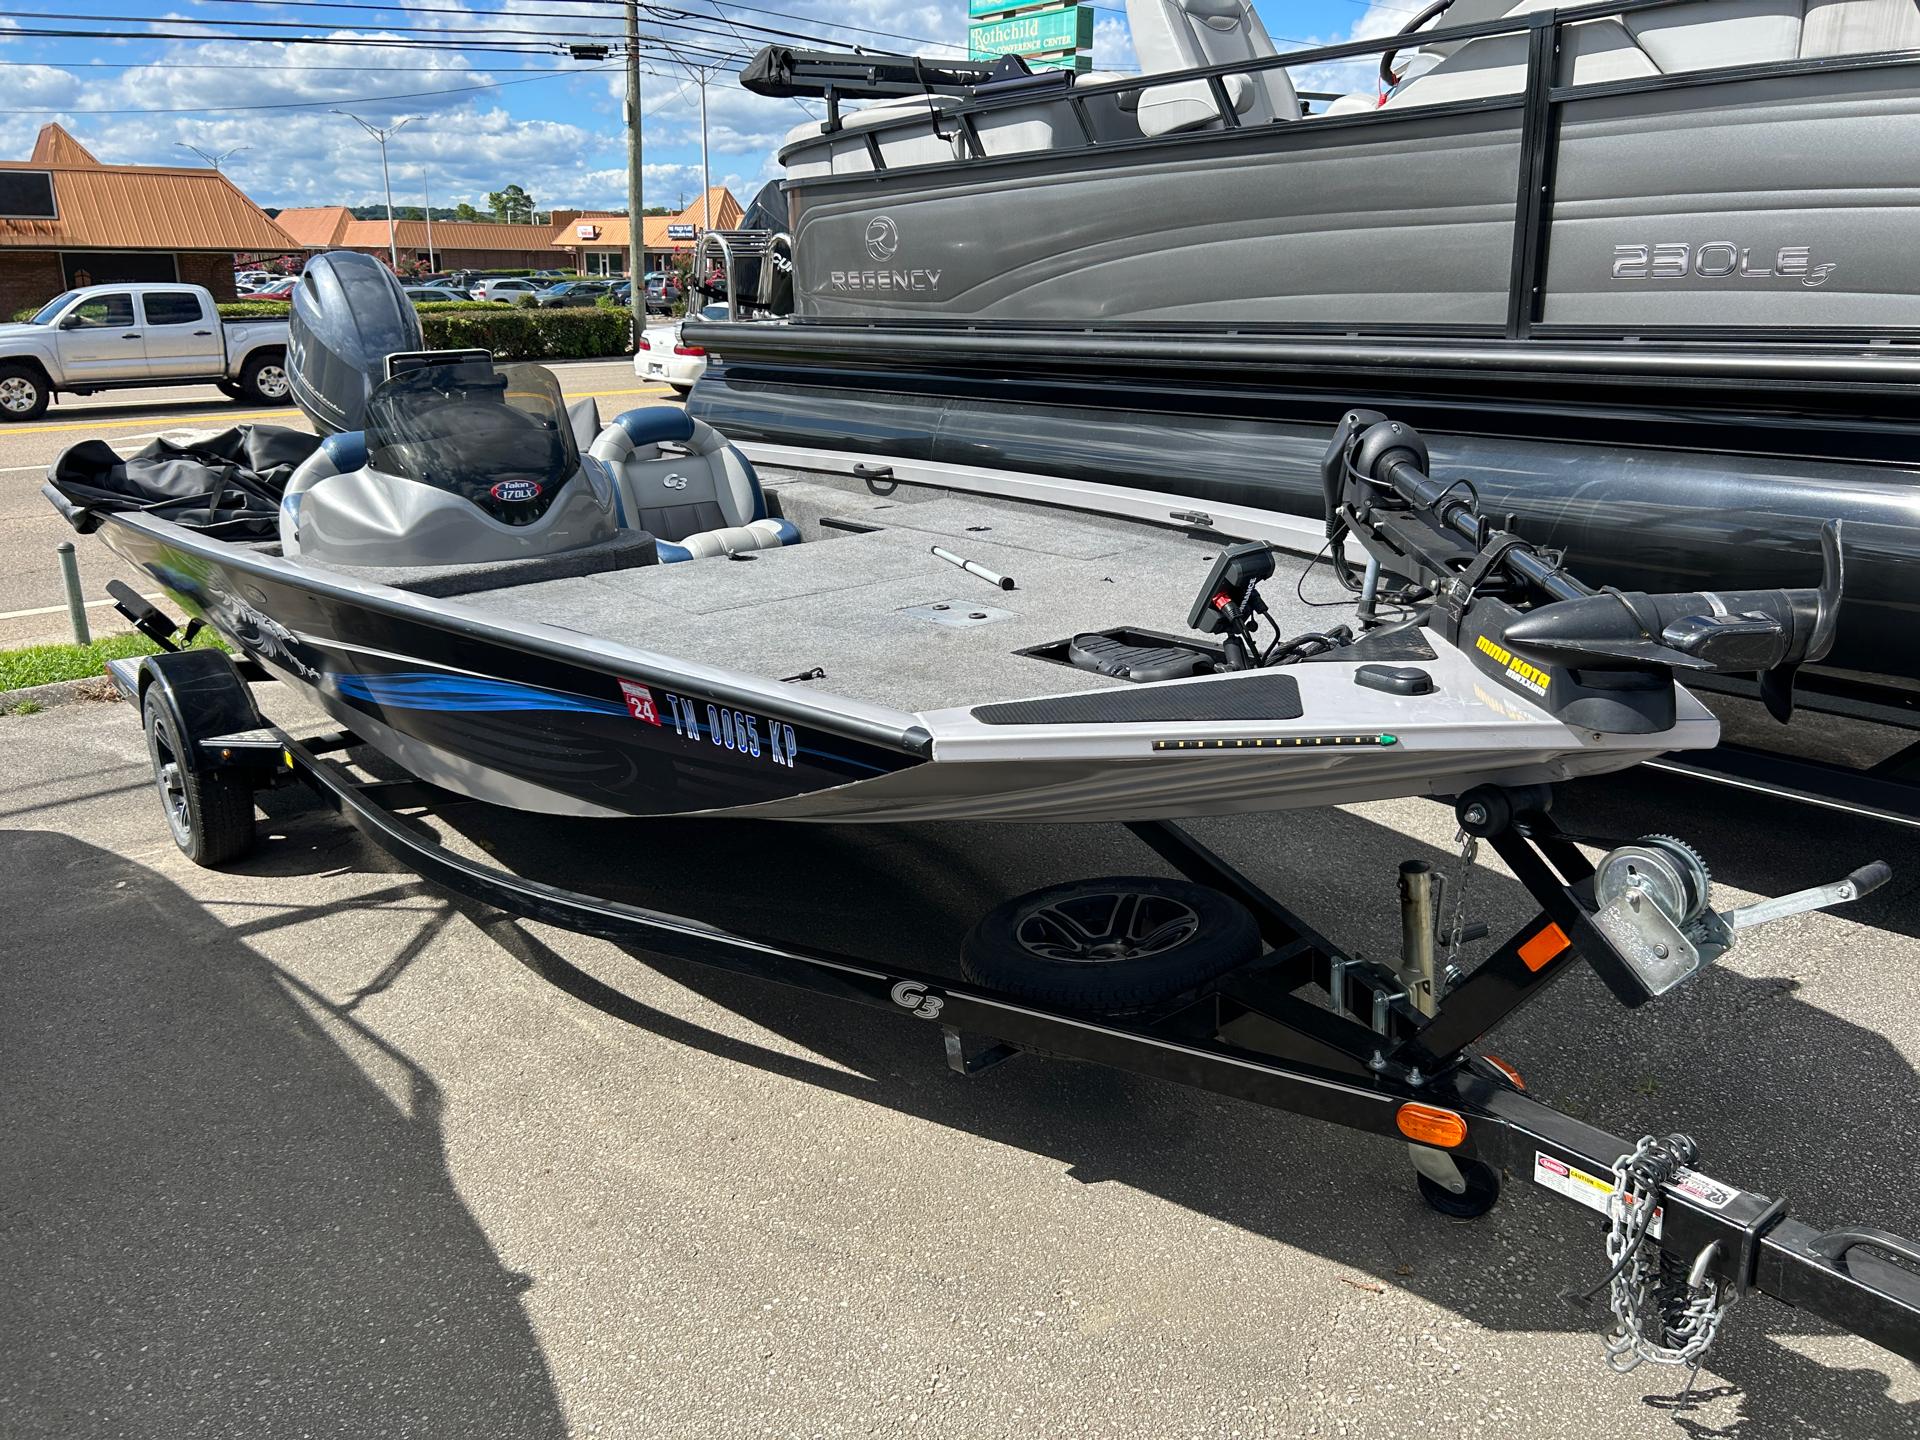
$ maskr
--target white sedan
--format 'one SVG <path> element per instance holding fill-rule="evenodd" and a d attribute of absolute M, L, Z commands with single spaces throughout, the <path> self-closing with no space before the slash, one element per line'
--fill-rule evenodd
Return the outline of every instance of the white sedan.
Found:
<path fill-rule="evenodd" d="M 642 334 L 634 362 L 636 376 L 641 379 L 665 383 L 681 396 L 686 396 L 705 370 L 707 362 L 704 348 L 681 344 L 680 320 L 648 326 Z M 724 303 L 705 306 L 697 316 L 704 320 L 723 321 L 727 319 L 727 307 Z"/>

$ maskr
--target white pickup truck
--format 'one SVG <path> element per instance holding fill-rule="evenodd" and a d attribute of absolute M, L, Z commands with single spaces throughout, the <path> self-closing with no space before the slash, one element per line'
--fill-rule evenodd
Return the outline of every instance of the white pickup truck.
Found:
<path fill-rule="evenodd" d="M 43 414 L 54 393 L 90 394 L 107 388 L 214 383 L 232 397 L 258 404 L 282 405 L 290 398 L 285 363 L 289 327 L 284 319 L 221 321 L 210 293 L 204 287 L 178 284 L 96 285 L 69 291 L 48 302 L 26 323 L 0 324 L 0 421 L 21 421 Z"/>

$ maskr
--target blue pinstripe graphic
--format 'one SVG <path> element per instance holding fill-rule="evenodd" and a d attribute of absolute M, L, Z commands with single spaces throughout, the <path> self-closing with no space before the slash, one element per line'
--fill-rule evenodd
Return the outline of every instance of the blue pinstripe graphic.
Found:
<path fill-rule="evenodd" d="M 552 711 L 593 713 L 624 717 L 628 712 L 623 704 L 497 680 L 432 672 L 404 672 L 378 675 L 335 675 L 336 688 L 342 696 L 391 708 L 475 712 Z"/>

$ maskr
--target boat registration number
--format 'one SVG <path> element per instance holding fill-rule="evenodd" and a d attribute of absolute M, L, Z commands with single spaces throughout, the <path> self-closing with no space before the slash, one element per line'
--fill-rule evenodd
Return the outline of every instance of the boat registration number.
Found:
<path fill-rule="evenodd" d="M 794 726 L 732 708 L 664 692 L 667 722 L 681 739 L 695 744 L 707 744 L 740 757 L 792 768 L 800 749 Z"/>

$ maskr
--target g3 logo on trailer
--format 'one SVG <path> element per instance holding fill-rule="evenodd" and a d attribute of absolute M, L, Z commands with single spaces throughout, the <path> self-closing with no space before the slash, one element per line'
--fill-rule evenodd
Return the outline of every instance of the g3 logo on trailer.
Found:
<path fill-rule="evenodd" d="M 1690 242 L 1661 242 L 1650 244 L 1619 244 L 1613 248 L 1612 278 L 1617 281 L 1683 279 L 1691 276 L 1707 279 L 1797 279 L 1804 288 L 1818 288 L 1838 269 L 1834 262 L 1813 263 L 1809 246 L 1784 246 L 1777 251 L 1771 263 L 1754 263 L 1752 247 L 1741 247 L 1727 240 L 1694 245 Z"/>
<path fill-rule="evenodd" d="M 944 1007 L 944 998 L 929 994 L 925 986 L 916 982 L 901 981 L 896 983 L 890 991 L 891 1000 L 918 1018 L 936 1019 Z"/>

